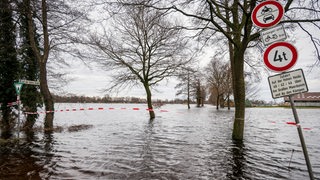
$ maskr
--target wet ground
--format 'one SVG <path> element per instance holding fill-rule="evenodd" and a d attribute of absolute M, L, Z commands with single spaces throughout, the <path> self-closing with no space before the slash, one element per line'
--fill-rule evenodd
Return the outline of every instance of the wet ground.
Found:
<path fill-rule="evenodd" d="M 247 109 L 246 114 L 245 139 L 242 143 L 231 141 L 234 110 L 217 110 L 212 106 L 208 105 L 203 108 L 193 108 L 189 110 L 183 105 L 166 105 L 156 110 L 156 119 L 151 123 L 148 118 L 148 114 L 144 105 L 126 104 L 57 104 L 56 109 L 65 111 L 55 113 L 55 125 L 61 127 L 59 132 L 44 135 L 41 131 L 29 136 L 21 134 L 20 143 L 12 142 L 2 143 L 0 149 L 0 179 L 141 179 L 272 179 L 305 179 L 309 178 L 296 127 L 289 123 L 294 121 L 291 109 L 279 108 L 257 108 Z M 297 109 L 300 119 L 315 177 L 320 179 L 320 109 Z M 41 125 L 42 115 L 36 124 Z"/>

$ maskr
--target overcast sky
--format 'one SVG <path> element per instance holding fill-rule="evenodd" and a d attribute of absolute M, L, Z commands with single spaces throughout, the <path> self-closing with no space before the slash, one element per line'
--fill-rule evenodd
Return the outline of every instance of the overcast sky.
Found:
<path fill-rule="evenodd" d="M 72 60 L 71 66 L 68 69 L 68 77 L 72 79 L 63 90 L 68 93 L 72 93 L 77 95 L 94 96 L 103 96 L 108 93 L 101 91 L 107 87 L 110 80 L 108 77 L 109 72 L 105 71 L 100 68 L 93 65 L 89 68 L 78 60 Z M 284 41 L 294 44 L 298 51 L 298 60 L 294 67 L 289 70 L 299 69 L 299 68 L 303 69 L 309 90 L 309 92 L 320 92 L 320 61 L 310 72 L 310 66 L 314 65 L 317 61 L 315 55 L 313 54 L 314 48 L 306 34 L 304 33 L 295 32 L 295 34 L 290 34 L 286 33 L 290 38 Z M 178 98 L 175 96 L 176 92 L 175 85 L 177 84 L 176 80 L 172 79 L 168 81 L 164 81 L 155 89 L 153 89 L 153 99 L 171 99 Z M 262 78 L 259 84 L 260 91 L 255 99 L 257 99 L 268 101 L 273 101 L 268 82 L 268 76 L 278 74 L 267 70 L 262 72 Z M 125 89 L 117 94 L 108 94 L 113 97 L 128 96 L 141 97 L 145 98 L 144 87 L 136 88 Z M 208 48 L 206 53 L 201 59 L 200 65 L 203 66 L 208 63 L 213 55 L 214 51 L 213 49 Z M 105 17 L 100 14 L 105 10 L 101 11 L 95 10 L 92 15 L 94 17 Z M 261 53 L 261 57 L 257 57 L 257 60 L 264 61 Z M 312 33 L 318 36 L 317 38 L 320 39 L 320 33 Z M 282 99 L 277 99 L 277 101 L 282 101 Z M 294 39 L 294 42 L 291 40 Z"/>
<path fill-rule="evenodd" d="M 68 69 L 68 77 L 72 79 L 64 88 L 63 90 L 68 93 L 72 93 L 77 95 L 94 96 L 103 96 L 108 93 L 101 91 L 107 86 L 110 81 L 108 77 L 109 72 L 104 71 L 100 68 L 93 65 L 89 68 L 78 60 L 72 60 Z M 309 39 L 305 33 L 294 32 L 296 34 L 290 34 L 286 33 L 290 38 L 284 41 L 294 44 L 298 51 L 298 60 L 294 67 L 289 70 L 299 69 L 299 68 L 303 69 L 309 90 L 309 92 L 320 92 L 320 61 L 310 72 L 310 66 L 314 65 L 317 61 L 313 51 L 315 50 Z M 176 80 L 172 79 L 168 81 L 164 81 L 155 89 L 153 89 L 153 99 L 171 99 L 178 98 L 175 96 L 176 92 L 175 85 L 177 84 Z M 276 74 L 276 73 L 270 71 L 262 72 L 262 78 L 259 87 L 260 89 L 256 99 L 271 101 L 273 100 L 268 83 L 268 76 Z M 143 87 L 137 88 L 125 89 L 117 94 L 108 94 L 113 97 L 128 96 L 141 97 L 145 98 L 145 93 Z M 208 63 L 213 55 L 214 51 L 213 49 L 208 48 L 206 53 L 201 59 L 200 65 L 204 65 Z M 261 53 L 261 57 L 256 58 L 262 62 L 264 61 Z M 319 40 L 320 33 L 312 33 L 317 35 Z M 283 99 L 277 99 L 277 101 L 281 101 Z M 291 42 L 293 38 L 295 42 Z M 100 15 L 96 16 L 100 18 Z"/>
<path fill-rule="evenodd" d="M 92 96 L 103 96 L 107 93 L 101 91 L 108 85 L 109 80 L 108 73 L 104 71 L 97 67 L 91 66 L 93 67 L 89 68 L 82 63 L 78 61 L 74 60 L 71 65 L 68 77 L 75 78 L 63 89 L 67 92 L 79 95 Z M 294 45 L 298 51 L 298 60 L 294 67 L 290 70 L 299 69 L 299 68 L 303 69 L 309 90 L 309 92 L 320 92 L 320 66 L 315 66 L 310 72 L 310 66 L 314 65 L 316 61 L 316 57 L 313 53 L 314 49 L 312 45 L 306 36 L 307 35 L 297 34 Z M 177 97 L 176 95 L 175 97 L 176 91 L 174 88 L 176 84 L 176 80 L 171 80 L 167 81 L 163 81 L 160 86 L 153 90 L 153 99 L 173 99 Z M 260 90 L 256 99 L 268 101 L 273 101 L 270 91 L 269 85 L 267 79 L 268 76 L 278 74 L 273 72 L 269 71 L 263 75 L 262 80 L 259 85 Z M 145 93 L 143 88 L 132 88 L 130 89 L 126 89 L 122 91 L 117 94 L 110 94 L 111 96 L 116 97 L 124 96 L 145 97 Z M 200 64 L 205 64 L 210 61 L 210 56 L 212 56 L 209 51 L 202 59 Z M 277 101 L 281 101 L 283 99 L 277 99 Z"/>

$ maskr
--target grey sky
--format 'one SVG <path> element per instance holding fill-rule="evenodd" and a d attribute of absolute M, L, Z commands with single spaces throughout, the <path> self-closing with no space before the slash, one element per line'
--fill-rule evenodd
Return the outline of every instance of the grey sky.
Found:
<path fill-rule="evenodd" d="M 95 96 L 104 96 L 105 93 L 100 91 L 108 85 L 109 78 L 108 77 L 108 72 L 106 72 L 97 67 L 92 66 L 91 70 L 80 62 L 74 61 L 71 66 L 71 71 L 68 77 L 75 78 L 73 82 L 72 80 L 64 89 L 66 92 L 73 93 L 78 95 Z M 302 68 L 304 72 L 308 86 L 310 92 L 315 92 L 320 91 L 320 69 L 319 65 L 314 67 L 311 72 L 309 66 L 311 66 L 316 62 L 316 58 L 313 53 L 314 50 L 311 44 L 305 36 L 297 36 L 294 44 L 298 51 L 298 60 L 294 67 L 290 70 Z M 177 97 L 175 95 L 176 91 L 174 88 L 176 84 L 176 80 L 171 80 L 160 83 L 162 84 L 155 89 L 159 91 L 153 91 L 153 99 L 173 99 Z M 267 76 L 277 74 L 268 70 L 268 74 L 264 73 L 262 80 L 259 86 L 260 90 L 258 94 L 257 99 L 272 101 L 272 98 L 267 80 Z M 109 94 L 112 96 L 126 96 L 145 97 L 145 94 L 143 88 L 133 88 L 129 89 L 125 89 L 117 94 Z M 210 61 L 210 53 L 209 51 L 205 57 L 201 60 L 201 64 L 205 64 Z M 278 101 L 282 99 L 276 100 Z M 262 62 L 262 56 L 261 59 Z"/>

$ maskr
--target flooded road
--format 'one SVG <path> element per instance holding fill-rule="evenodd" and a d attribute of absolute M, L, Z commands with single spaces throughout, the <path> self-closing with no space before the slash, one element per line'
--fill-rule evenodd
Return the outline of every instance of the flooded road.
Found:
<path fill-rule="evenodd" d="M 0 168 L 0 179 L 134 179 L 169 179 L 278 179 L 308 179 L 309 177 L 296 127 L 288 123 L 294 121 L 291 109 L 279 108 L 257 108 L 247 109 L 246 113 L 245 138 L 242 144 L 231 141 L 234 110 L 217 110 L 212 106 L 208 105 L 203 108 L 194 108 L 188 110 L 185 105 L 166 105 L 156 110 L 156 119 L 149 123 L 148 114 L 144 105 L 140 104 L 56 104 L 56 109 L 65 111 L 55 113 L 55 125 L 62 127 L 61 131 L 45 135 L 40 132 L 25 137 L 20 143 L 20 147 L 1 147 Z M 298 113 L 308 149 L 315 177 L 320 179 L 320 109 L 298 109 Z M 67 127 L 83 124 L 90 128 L 77 131 L 69 131 Z M 36 123 L 42 125 L 41 119 Z M 97 110 L 101 106 L 105 109 Z M 97 109 L 88 111 L 89 108 Z"/>

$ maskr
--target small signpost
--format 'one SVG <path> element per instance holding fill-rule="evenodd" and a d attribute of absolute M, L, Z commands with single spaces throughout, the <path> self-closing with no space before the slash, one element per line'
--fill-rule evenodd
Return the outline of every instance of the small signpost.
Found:
<path fill-rule="evenodd" d="M 24 84 L 33 85 L 40 85 L 40 82 L 38 81 L 22 80 L 18 81 L 20 82 L 15 82 L 14 84 L 17 96 L 17 100 L 18 112 L 18 138 L 19 140 L 20 128 L 20 116 L 21 106 L 20 108 L 21 103 L 20 98 L 21 90 Z"/>
<path fill-rule="evenodd" d="M 18 112 L 18 138 L 19 140 L 20 128 L 20 103 L 21 105 L 20 100 L 20 94 L 23 84 L 24 83 L 19 82 L 15 82 L 14 84 L 17 96 L 17 100 Z"/>
<path fill-rule="evenodd" d="M 21 83 L 31 85 L 40 85 L 40 82 L 38 81 L 22 80 L 20 80 Z"/>
<path fill-rule="evenodd" d="M 19 96 L 22 88 L 23 84 L 22 82 L 15 82 L 14 84 L 17 95 Z"/>
<path fill-rule="evenodd" d="M 264 45 L 267 46 L 275 42 L 282 41 L 286 40 L 287 39 L 287 35 L 286 34 L 283 26 L 281 25 L 277 25 L 279 26 L 274 27 L 261 31 L 260 36 L 261 34 L 261 39 Z"/>
<path fill-rule="evenodd" d="M 266 46 L 270 45 L 264 53 L 263 58 L 265 65 L 272 71 L 279 72 L 282 73 L 268 77 L 269 85 L 273 99 L 287 96 L 289 97 L 299 136 L 305 159 L 307 166 L 310 179 L 314 179 L 311 165 L 303 135 L 300 123 L 294 103 L 292 95 L 308 91 L 308 89 L 302 69 L 295 70 L 290 72 L 285 72 L 294 66 L 298 57 L 297 49 L 289 43 L 285 42 L 278 42 L 283 41 L 287 38 L 283 26 L 278 26 L 271 28 L 279 23 L 284 15 L 284 7 L 277 1 L 267 0 L 257 5 L 252 11 L 251 18 L 254 25 L 260 28 L 270 28 L 263 31 L 260 34 L 263 44 Z"/>

